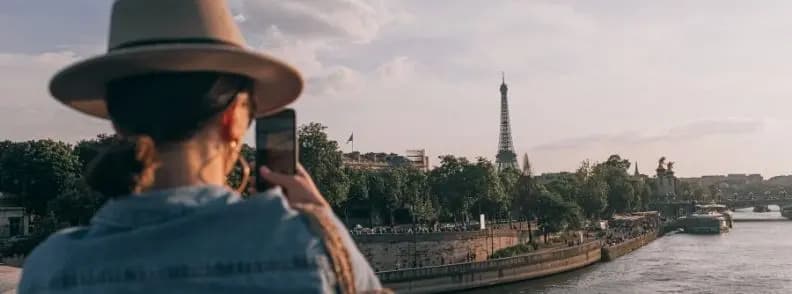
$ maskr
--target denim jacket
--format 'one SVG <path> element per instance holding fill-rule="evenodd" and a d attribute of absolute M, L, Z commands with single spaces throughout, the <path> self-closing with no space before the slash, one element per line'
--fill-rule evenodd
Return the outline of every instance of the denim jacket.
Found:
<path fill-rule="evenodd" d="M 156 191 L 110 201 L 97 212 L 89 226 L 66 229 L 54 234 L 36 248 L 26 260 L 18 290 L 20 294 L 35 293 L 214 293 L 323 293 L 334 292 L 336 288 L 335 276 L 321 239 L 309 230 L 306 217 L 291 209 L 279 192 L 268 192 L 243 200 L 234 192 L 221 186 L 197 186 Z M 349 250 L 357 291 L 380 290 L 380 282 L 339 220 L 332 215 Z"/>

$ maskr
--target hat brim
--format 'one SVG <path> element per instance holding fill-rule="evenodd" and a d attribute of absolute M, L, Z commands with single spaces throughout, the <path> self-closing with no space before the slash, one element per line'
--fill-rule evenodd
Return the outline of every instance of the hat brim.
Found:
<path fill-rule="evenodd" d="M 242 75 L 252 79 L 254 86 L 253 92 L 257 107 L 256 117 L 267 115 L 281 109 L 297 99 L 303 88 L 303 80 L 297 71 L 288 65 L 271 57 L 235 46 L 219 44 L 162 44 L 114 50 L 106 54 L 76 63 L 58 72 L 52 79 L 49 86 L 52 96 L 67 106 L 89 115 L 105 119 L 109 118 L 105 101 L 105 85 L 112 80 L 125 77 L 161 72 L 211 71 Z"/>

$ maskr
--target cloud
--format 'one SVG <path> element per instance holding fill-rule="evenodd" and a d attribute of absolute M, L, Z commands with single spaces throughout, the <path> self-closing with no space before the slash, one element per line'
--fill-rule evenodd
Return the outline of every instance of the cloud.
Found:
<path fill-rule="evenodd" d="M 398 56 L 384 63 L 377 67 L 375 71 L 384 85 L 400 85 L 415 75 L 416 68 L 416 64 L 406 56 Z"/>
<path fill-rule="evenodd" d="M 531 149 L 537 151 L 564 149 L 569 149 L 588 148 L 593 145 L 610 144 L 622 146 L 627 145 L 637 145 L 654 143 L 659 142 L 690 142 L 711 136 L 724 135 L 736 135 L 757 133 L 765 128 L 765 121 L 759 120 L 727 119 L 725 120 L 711 120 L 697 121 L 671 128 L 659 134 L 655 134 L 633 131 L 629 131 L 612 134 L 605 134 L 591 135 L 565 139 L 560 140 L 535 146 Z"/>
<path fill-rule="evenodd" d="M 335 67 L 328 69 L 325 75 L 320 76 L 309 79 L 306 86 L 306 90 L 309 95 L 334 97 L 346 95 L 352 95 L 361 91 L 364 86 L 364 79 L 360 73 L 350 68 L 342 66 L 335 66 Z"/>
<path fill-rule="evenodd" d="M 343 0 L 319 0 L 297 1 L 261 0 L 250 0 L 241 2 L 241 9 L 246 19 L 244 26 L 252 31 L 263 28 L 267 29 L 274 25 L 285 34 L 301 38 L 351 40 L 355 42 L 369 42 L 378 36 L 381 27 L 393 20 L 394 16 L 383 1 Z"/>
<path fill-rule="evenodd" d="M 298 68 L 308 81 L 307 94 L 314 95 L 347 96 L 359 91 L 366 85 L 360 69 L 345 64 L 329 62 L 321 58 L 325 54 L 337 53 L 345 47 L 369 43 L 377 39 L 386 25 L 407 19 L 404 13 L 394 7 L 393 3 L 384 1 L 340 0 L 280 1 L 240 0 L 232 2 L 239 22 L 251 42 L 253 47 L 266 53 L 282 59 Z M 393 74 L 398 74 L 402 68 L 392 68 Z"/>

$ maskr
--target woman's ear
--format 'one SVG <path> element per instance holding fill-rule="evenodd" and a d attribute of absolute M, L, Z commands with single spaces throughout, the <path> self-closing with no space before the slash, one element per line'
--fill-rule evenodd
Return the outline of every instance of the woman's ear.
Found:
<path fill-rule="evenodd" d="M 249 100 L 249 94 L 243 91 L 239 93 L 235 100 L 223 113 L 221 123 L 221 130 L 223 138 L 227 141 L 241 141 L 250 125 L 251 118 L 252 114 L 250 113 Z"/>

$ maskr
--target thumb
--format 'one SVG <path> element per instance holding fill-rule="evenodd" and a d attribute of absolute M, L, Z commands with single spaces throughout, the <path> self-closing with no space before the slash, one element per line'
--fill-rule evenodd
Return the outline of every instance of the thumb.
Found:
<path fill-rule="evenodd" d="M 268 168 L 264 166 L 262 166 L 259 171 L 259 173 L 263 179 L 264 179 L 275 185 L 282 186 L 280 187 L 287 188 L 292 187 L 296 183 L 296 179 L 294 179 L 294 176 L 284 174 L 272 171 Z"/>

